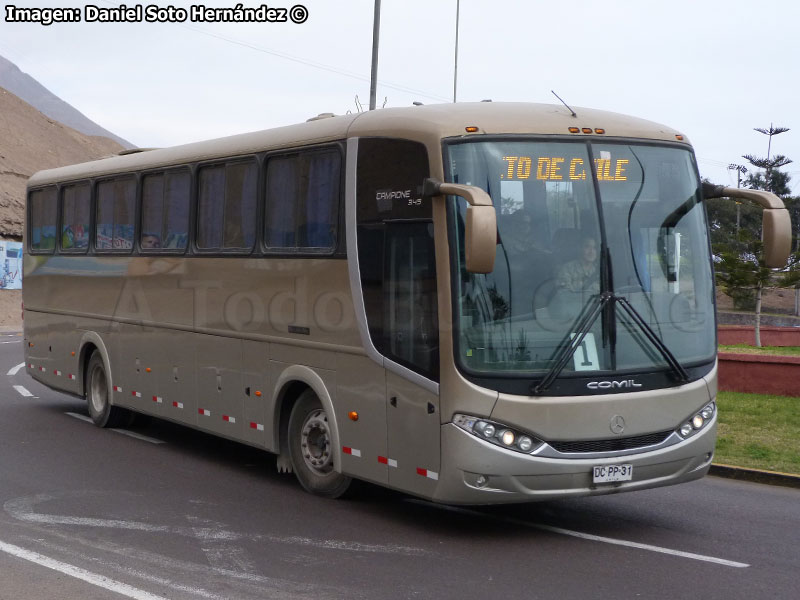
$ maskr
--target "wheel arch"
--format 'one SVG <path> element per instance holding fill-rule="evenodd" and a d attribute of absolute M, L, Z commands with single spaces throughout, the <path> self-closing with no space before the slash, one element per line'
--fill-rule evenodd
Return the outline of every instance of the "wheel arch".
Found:
<path fill-rule="evenodd" d="M 94 351 L 98 351 L 103 361 L 104 366 L 109 387 L 113 390 L 113 375 L 110 366 L 110 361 L 108 352 L 105 344 L 101 337 L 96 332 L 88 331 L 83 334 L 80 341 L 79 348 L 79 373 L 81 373 L 80 388 L 81 395 L 86 396 L 86 370 L 89 361 Z M 113 394 L 109 393 L 109 403 L 113 404 Z"/>
<path fill-rule="evenodd" d="M 288 458 L 288 421 L 293 405 L 301 394 L 307 389 L 313 390 L 327 414 L 329 423 L 332 427 L 331 432 L 333 450 L 333 467 L 335 471 L 341 473 L 341 446 L 339 440 L 339 430 L 332 399 L 327 386 L 319 374 L 311 368 L 303 365 L 293 365 L 286 368 L 277 379 L 274 388 L 274 395 L 275 399 L 273 419 L 275 446 L 280 450 L 280 456 Z"/>

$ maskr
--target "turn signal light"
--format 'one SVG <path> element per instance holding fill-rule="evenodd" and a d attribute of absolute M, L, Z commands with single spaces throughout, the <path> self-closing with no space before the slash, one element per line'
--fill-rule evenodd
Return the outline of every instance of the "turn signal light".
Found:
<path fill-rule="evenodd" d="M 355 411 L 350 411 L 348 415 L 350 419 L 351 420 L 355 422 L 356 421 L 358 421 L 359 417 L 358 413 Z"/>

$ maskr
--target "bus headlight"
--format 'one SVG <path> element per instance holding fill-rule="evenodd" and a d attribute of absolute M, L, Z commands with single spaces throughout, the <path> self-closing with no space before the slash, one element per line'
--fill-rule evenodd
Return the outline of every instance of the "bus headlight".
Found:
<path fill-rule="evenodd" d="M 493 444 L 507 449 L 529 454 L 539 448 L 544 443 L 532 436 L 503 424 L 480 418 L 456 413 L 453 418 L 453 423 L 462 429 Z"/>
<path fill-rule="evenodd" d="M 682 438 L 687 438 L 704 428 L 712 419 L 716 411 L 716 407 L 714 402 L 710 402 L 694 415 L 686 422 L 681 425 L 678 432 Z"/>

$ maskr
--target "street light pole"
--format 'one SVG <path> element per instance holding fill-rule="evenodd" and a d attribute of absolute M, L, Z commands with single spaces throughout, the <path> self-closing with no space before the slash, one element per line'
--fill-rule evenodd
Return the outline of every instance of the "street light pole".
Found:
<path fill-rule="evenodd" d="M 374 11 L 373 40 L 370 91 L 369 110 L 375 110 L 376 106 L 377 78 L 378 62 L 379 35 L 380 27 L 380 0 L 375 0 Z"/>

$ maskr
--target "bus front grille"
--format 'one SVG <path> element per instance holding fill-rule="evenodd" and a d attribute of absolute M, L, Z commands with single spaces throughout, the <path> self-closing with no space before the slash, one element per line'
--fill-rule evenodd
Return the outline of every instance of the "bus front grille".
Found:
<path fill-rule="evenodd" d="M 597 453 L 629 450 L 656 445 L 663 443 L 673 432 L 670 430 L 660 432 L 625 438 L 618 438 L 599 440 L 571 441 L 549 441 L 548 444 L 560 453 Z"/>

